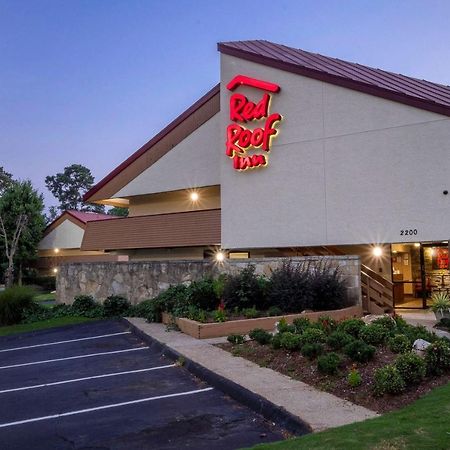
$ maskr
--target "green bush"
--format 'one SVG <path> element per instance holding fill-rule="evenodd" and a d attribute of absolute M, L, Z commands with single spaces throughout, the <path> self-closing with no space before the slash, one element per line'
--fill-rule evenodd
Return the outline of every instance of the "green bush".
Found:
<path fill-rule="evenodd" d="M 385 343 L 389 335 L 389 331 L 383 326 L 378 324 L 371 324 L 361 329 L 359 337 L 368 344 L 376 346 L 379 346 Z"/>
<path fill-rule="evenodd" d="M 328 316 L 320 316 L 317 321 L 315 325 L 321 329 L 328 335 L 335 331 L 337 326 L 337 322 L 332 318 Z"/>
<path fill-rule="evenodd" d="M 262 310 L 267 306 L 265 291 L 266 284 L 262 277 L 255 274 L 255 265 L 249 265 L 235 275 L 229 275 L 226 279 L 223 290 L 223 299 L 227 309 L 232 309 L 236 307 L 241 309 L 251 307 L 252 305 L 256 305 L 257 309 Z"/>
<path fill-rule="evenodd" d="M 318 343 L 309 343 L 302 346 L 301 351 L 302 355 L 306 357 L 311 360 L 314 359 L 320 355 L 324 353 L 324 347 L 322 344 Z"/>
<path fill-rule="evenodd" d="M 186 312 L 188 305 L 186 297 L 187 297 L 187 287 L 181 283 L 176 285 L 173 285 L 148 302 L 156 302 L 153 306 L 149 306 L 150 311 L 147 311 L 150 315 L 146 318 L 150 321 L 161 321 L 161 312 L 167 312 L 177 317 L 182 317 Z"/>
<path fill-rule="evenodd" d="M 272 335 L 268 332 L 262 329 L 258 328 L 257 329 L 251 330 L 249 333 L 249 337 L 257 342 L 262 345 L 266 345 L 270 343 L 272 339 Z"/>
<path fill-rule="evenodd" d="M 312 325 L 312 323 L 308 318 L 302 317 L 301 318 L 297 318 L 293 320 L 293 325 L 295 329 L 295 332 L 299 334 L 303 333 L 306 329 L 309 329 Z"/>
<path fill-rule="evenodd" d="M 94 309 L 97 305 L 94 298 L 90 295 L 79 295 L 74 298 L 74 300 L 72 306 L 73 312 L 79 315 L 84 315 L 88 312 Z"/>
<path fill-rule="evenodd" d="M 442 339 L 432 342 L 426 349 L 425 354 L 425 360 L 427 368 L 427 372 L 432 375 L 440 375 L 450 370 L 450 344 Z"/>
<path fill-rule="evenodd" d="M 255 307 L 251 307 L 253 308 L 246 308 L 242 310 L 242 314 L 243 314 L 245 318 L 249 319 L 256 318 L 259 316 L 259 313 Z"/>
<path fill-rule="evenodd" d="M 129 301 L 125 297 L 117 295 L 111 295 L 105 299 L 103 305 L 104 315 L 107 317 L 113 317 L 120 316 L 126 313 L 130 309 L 131 305 Z"/>
<path fill-rule="evenodd" d="M 357 319 L 353 318 L 354 319 L 347 319 L 345 320 L 340 322 L 337 327 L 337 330 L 342 331 L 353 336 L 353 337 L 358 338 L 361 331 L 366 325 L 361 319 Z"/>
<path fill-rule="evenodd" d="M 361 362 L 367 362 L 373 358 L 376 348 L 368 344 L 361 340 L 355 340 L 347 344 L 343 349 L 344 353 L 348 356 L 354 361 Z"/>
<path fill-rule="evenodd" d="M 227 341 L 233 344 L 233 345 L 242 344 L 245 342 L 245 337 L 242 335 L 236 334 L 232 334 L 227 337 Z"/>
<path fill-rule="evenodd" d="M 373 389 L 374 395 L 378 396 L 382 396 L 386 393 L 396 395 L 402 393 L 405 389 L 405 382 L 399 372 L 397 368 L 393 365 L 386 365 L 386 366 L 376 369 L 374 373 L 374 382 Z"/>
<path fill-rule="evenodd" d="M 311 328 L 307 329 L 300 335 L 302 344 L 304 345 L 306 344 L 321 343 L 325 343 L 327 338 L 325 332 L 320 329 L 316 328 Z"/>
<path fill-rule="evenodd" d="M 282 334 L 278 333 L 272 336 L 272 338 L 271 345 L 273 349 L 279 349 L 281 348 L 281 344 Z"/>
<path fill-rule="evenodd" d="M 396 360 L 394 364 L 403 379 L 406 383 L 417 384 L 421 382 L 424 378 L 426 374 L 426 364 L 424 360 L 419 356 L 414 353 L 407 353 L 399 356 Z"/>
<path fill-rule="evenodd" d="M 136 305 L 131 308 L 130 315 L 137 317 L 141 317 L 146 319 L 150 322 L 161 322 L 161 316 L 163 311 L 165 311 L 165 307 L 164 303 L 157 296 L 156 298 L 143 301 Z"/>
<path fill-rule="evenodd" d="M 285 313 L 297 313 L 307 309 L 311 309 L 313 305 L 313 297 L 310 280 L 310 265 L 305 263 L 296 264 L 289 260 L 284 260 L 281 265 L 272 272 L 268 292 L 268 298 L 269 304 L 279 307 Z"/>
<path fill-rule="evenodd" d="M 225 322 L 227 319 L 226 311 L 224 309 L 220 308 L 216 309 L 213 314 L 214 318 L 214 321 L 220 323 Z"/>
<path fill-rule="evenodd" d="M 277 329 L 279 333 L 289 332 L 291 333 L 295 333 L 296 331 L 296 327 L 293 325 L 287 323 L 286 319 L 282 318 L 277 324 Z"/>
<path fill-rule="evenodd" d="M 398 334 L 388 339 L 388 346 L 391 351 L 395 353 L 405 353 L 411 350 L 412 344 L 408 337 L 402 334 Z"/>
<path fill-rule="evenodd" d="M 0 325 L 10 325 L 19 323 L 25 310 L 33 305 L 33 298 L 35 294 L 33 290 L 25 286 L 14 286 L 1 292 L 0 293 Z"/>
<path fill-rule="evenodd" d="M 397 324 L 394 318 L 390 316 L 386 315 L 384 316 L 379 318 L 371 322 L 371 324 L 374 324 L 382 326 L 391 334 L 396 331 L 397 327 Z"/>
<path fill-rule="evenodd" d="M 334 331 L 327 339 L 327 343 L 331 348 L 335 350 L 339 350 L 343 348 L 354 340 L 353 336 L 349 334 L 342 331 Z"/>
<path fill-rule="evenodd" d="M 348 374 L 347 377 L 347 381 L 349 385 L 353 388 L 360 386 L 362 382 L 362 377 L 358 370 L 356 368 L 352 368 Z"/>
<path fill-rule="evenodd" d="M 204 310 L 211 311 L 217 308 L 219 301 L 218 297 L 216 295 L 217 286 L 215 284 L 214 280 L 210 278 L 204 278 L 204 279 L 197 281 L 192 282 L 185 290 L 185 300 L 187 304 L 195 307 L 199 309 Z"/>
<path fill-rule="evenodd" d="M 317 361 L 317 366 L 319 371 L 325 374 L 333 375 L 337 373 L 341 362 L 341 358 L 337 353 L 331 352 L 321 356 L 320 355 Z"/>
<path fill-rule="evenodd" d="M 299 350 L 301 348 L 302 344 L 301 336 L 294 333 L 289 332 L 285 332 L 281 334 L 280 343 L 281 347 L 284 349 L 291 351 Z"/>
<path fill-rule="evenodd" d="M 419 325 L 414 326 L 407 324 L 402 330 L 402 334 L 406 335 L 410 339 L 411 343 L 418 339 L 423 339 L 429 342 L 434 342 L 439 338 L 435 334 L 429 331 L 425 326 Z"/>
<path fill-rule="evenodd" d="M 283 312 L 282 311 L 279 307 L 275 306 L 271 306 L 267 311 L 267 315 L 271 317 L 278 316 L 282 315 Z"/>

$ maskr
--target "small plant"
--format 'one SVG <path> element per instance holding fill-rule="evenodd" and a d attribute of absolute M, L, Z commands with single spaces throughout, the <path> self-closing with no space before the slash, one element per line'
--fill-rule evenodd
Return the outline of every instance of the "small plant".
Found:
<path fill-rule="evenodd" d="M 448 294 L 443 292 L 437 292 L 432 295 L 431 299 L 433 303 L 431 304 L 431 308 L 435 314 L 437 319 L 446 316 L 450 317 L 450 298 Z"/>
<path fill-rule="evenodd" d="M 249 337 L 257 342 L 262 345 L 266 345 L 270 343 L 272 339 L 272 335 L 268 332 L 262 329 L 258 328 L 257 329 L 251 330 L 249 333 Z"/>
<path fill-rule="evenodd" d="M 302 344 L 302 340 L 300 335 L 290 332 L 285 332 L 281 334 L 280 343 L 281 347 L 287 350 L 292 351 L 298 350 L 301 348 Z"/>
<path fill-rule="evenodd" d="M 33 306 L 33 298 L 35 294 L 33 290 L 28 287 L 22 286 L 13 286 L 0 293 L 0 325 L 10 325 L 18 323 L 21 321 L 24 311 Z"/>
<path fill-rule="evenodd" d="M 310 328 L 312 324 L 310 320 L 308 318 L 300 317 L 302 318 L 297 318 L 293 320 L 293 325 L 295 329 L 295 332 L 299 334 L 303 333 L 306 329 Z"/>
<path fill-rule="evenodd" d="M 106 298 L 103 304 L 104 312 L 105 317 L 113 317 L 120 316 L 127 312 L 130 308 L 131 304 L 125 297 L 117 295 L 113 295 Z"/>
<path fill-rule="evenodd" d="M 450 344 L 442 339 L 437 340 L 427 347 L 425 354 L 425 360 L 427 368 L 427 373 L 434 375 L 440 375 L 450 370 Z"/>
<path fill-rule="evenodd" d="M 226 313 L 224 309 L 225 308 L 219 307 L 218 309 L 214 311 L 214 321 L 220 323 L 225 322 L 227 319 Z"/>
<path fill-rule="evenodd" d="M 186 360 L 184 356 L 179 356 L 176 361 L 176 366 L 181 367 L 182 367 L 186 364 Z"/>
<path fill-rule="evenodd" d="M 292 325 L 288 324 L 285 318 L 281 318 L 277 325 L 277 329 L 279 333 L 289 332 L 291 333 L 295 333 L 296 331 L 296 329 L 294 325 Z"/>
<path fill-rule="evenodd" d="M 317 361 L 317 366 L 319 371 L 325 374 L 332 375 L 337 374 L 338 370 L 341 363 L 341 357 L 337 353 L 331 352 L 330 353 L 320 356 Z"/>
<path fill-rule="evenodd" d="M 362 381 L 362 377 L 360 373 L 354 365 L 347 376 L 347 381 L 350 387 L 355 388 L 361 385 Z"/>
<path fill-rule="evenodd" d="M 324 353 L 324 347 L 322 344 L 318 343 L 309 343 L 304 345 L 301 349 L 301 354 L 311 360 L 315 359 L 315 358 Z"/>
<path fill-rule="evenodd" d="M 384 327 L 389 333 L 393 333 L 397 328 L 397 324 L 394 318 L 388 315 L 384 315 L 384 316 L 377 319 L 371 322 L 371 324 L 380 325 Z"/>
<path fill-rule="evenodd" d="M 79 315 L 84 315 L 88 312 L 96 307 L 97 305 L 94 298 L 90 295 L 79 295 L 74 298 L 74 300 L 72 306 L 73 312 Z"/>
<path fill-rule="evenodd" d="M 354 341 L 346 345 L 343 350 L 346 355 L 350 357 L 353 361 L 362 362 L 368 362 L 373 358 L 376 348 L 368 344 L 361 340 L 354 340 Z"/>
<path fill-rule="evenodd" d="M 408 353 L 399 356 L 396 360 L 394 364 L 403 379 L 406 383 L 417 384 L 421 382 L 424 378 L 426 374 L 426 364 L 424 360 L 419 356 L 414 353 Z"/>
<path fill-rule="evenodd" d="M 245 318 L 249 319 L 256 318 L 259 316 L 259 313 L 255 306 L 251 307 L 253 308 L 246 308 L 242 310 L 242 314 L 243 314 Z"/>
<path fill-rule="evenodd" d="M 339 350 L 343 348 L 354 340 L 353 336 L 349 334 L 342 331 L 334 331 L 327 339 L 327 343 L 331 348 L 335 350 Z"/>
<path fill-rule="evenodd" d="M 329 335 L 330 334 L 336 329 L 337 325 L 336 321 L 332 318 L 328 316 L 320 316 L 317 321 L 317 325 L 327 334 Z"/>
<path fill-rule="evenodd" d="M 383 326 L 378 324 L 371 324 L 361 329 L 359 337 L 368 344 L 378 346 L 382 345 L 387 339 L 389 335 L 389 331 Z"/>
<path fill-rule="evenodd" d="M 388 342 L 388 346 L 391 351 L 395 353 L 405 353 L 411 350 L 412 345 L 408 337 L 402 334 L 399 334 L 389 338 Z"/>
<path fill-rule="evenodd" d="M 325 332 L 320 329 L 316 328 L 309 328 L 304 331 L 300 336 L 301 336 L 301 340 L 303 344 L 321 343 L 325 343 L 325 342 L 327 338 Z"/>
<path fill-rule="evenodd" d="M 361 331 L 366 325 L 361 319 L 348 319 L 343 321 L 338 324 L 337 329 L 351 335 L 356 338 L 358 338 Z"/>
<path fill-rule="evenodd" d="M 232 334 L 227 337 L 227 341 L 235 345 L 243 344 L 245 341 L 245 337 L 242 335 L 236 334 Z"/>
<path fill-rule="evenodd" d="M 282 311 L 279 307 L 275 306 L 271 306 L 267 311 L 267 315 L 271 317 L 278 316 L 282 315 Z"/>
<path fill-rule="evenodd" d="M 278 333 L 272 336 L 271 345 L 273 349 L 280 349 L 281 347 L 282 334 Z"/>
<path fill-rule="evenodd" d="M 405 389 L 405 382 L 399 372 L 397 368 L 393 365 L 386 365 L 386 366 L 376 369 L 374 373 L 374 382 L 373 389 L 374 395 L 378 396 L 382 396 L 386 393 L 396 395 L 402 393 Z"/>

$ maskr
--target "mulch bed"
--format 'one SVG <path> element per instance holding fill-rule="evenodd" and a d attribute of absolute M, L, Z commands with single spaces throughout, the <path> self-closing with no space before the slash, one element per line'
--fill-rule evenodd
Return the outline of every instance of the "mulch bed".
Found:
<path fill-rule="evenodd" d="M 317 360 L 310 361 L 298 352 L 291 352 L 281 349 L 275 350 L 267 345 L 261 345 L 253 341 L 248 341 L 243 344 L 235 345 L 228 343 L 217 345 L 223 349 L 230 352 L 234 355 L 243 357 L 263 367 L 267 367 L 295 379 L 306 383 L 319 389 L 330 393 L 377 412 L 382 413 L 397 409 L 411 403 L 436 387 L 450 382 L 450 374 L 439 377 L 427 377 L 421 384 L 407 387 L 407 391 L 400 395 L 385 395 L 381 397 L 375 397 L 372 393 L 372 378 L 374 370 L 387 364 L 393 363 L 398 356 L 385 347 L 378 348 L 373 360 L 367 363 L 355 363 L 348 358 L 344 356 L 344 362 L 339 374 L 334 376 L 321 374 L 317 368 Z M 350 387 L 347 381 L 347 375 L 354 365 L 362 375 L 362 384 L 356 388 Z"/>

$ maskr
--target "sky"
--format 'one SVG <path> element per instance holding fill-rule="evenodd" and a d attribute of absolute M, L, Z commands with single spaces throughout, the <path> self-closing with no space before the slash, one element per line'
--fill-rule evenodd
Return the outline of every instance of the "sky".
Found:
<path fill-rule="evenodd" d="M 100 180 L 219 81 L 219 55 L 216 42 L 253 39 L 264 39 L 298 48 L 444 84 L 450 85 L 450 0 L 258 0 L 254 2 L 199 0 L 0 0 L 0 164 L 17 179 L 30 179 L 38 190 L 44 194 L 47 206 L 57 203 L 44 185 L 45 176 L 61 172 L 67 164 L 80 163 L 90 168 L 96 180 Z"/>

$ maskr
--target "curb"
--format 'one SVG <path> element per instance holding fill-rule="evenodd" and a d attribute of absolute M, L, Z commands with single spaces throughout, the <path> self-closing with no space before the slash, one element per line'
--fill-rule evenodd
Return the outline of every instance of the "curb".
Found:
<path fill-rule="evenodd" d="M 148 344 L 151 348 L 160 352 L 165 356 L 172 360 L 176 361 L 181 357 L 184 361 L 183 367 L 193 374 L 224 393 L 228 395 L 235 400 L 251 409 L 255 412 L 261 415 L 266 419 L 285 429 L 291 433 L 297 436 L 308 434 L 312 432 L 311 426 L 281 407 L 276 405 L 265 398 L 214 372 L 197 363 L 145 333 L 133 324 L 124 318 L 120 318 L 121 322 L 127 325 L 134 333 Z"/>

